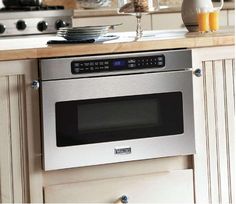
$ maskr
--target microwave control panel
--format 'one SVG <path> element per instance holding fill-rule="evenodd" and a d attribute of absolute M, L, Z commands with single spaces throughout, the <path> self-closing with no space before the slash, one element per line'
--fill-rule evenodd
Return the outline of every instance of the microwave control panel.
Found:
<path fill-rule="evenodd" d="M 128 58 L 105 59 L 91 60 L 75 60 L 71 62 L 71 70 L 72 74 L 79 74 L 88 73 L 114 71 L 141 69 L 154 68 L 164 68 L 165 66 L 165 57 L 162 53 L 161 55 L 136 57 Z"/>

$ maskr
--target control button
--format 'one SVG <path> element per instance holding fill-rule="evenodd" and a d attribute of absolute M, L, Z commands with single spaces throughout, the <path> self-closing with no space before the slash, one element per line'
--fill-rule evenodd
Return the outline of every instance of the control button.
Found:
<path fill-rule="evenodd" d="M 109 66 L 104 66 L 104 69 L 109 69 Z"/>
<path fill-rule="evenodd" d="M 1 24 L 0 25 L 0 34 L 4 33 L 6 29 L 5 25 Z"/>
<path fill-rule="evenodd" d="M 164 66 L 164 62 L 162 61 L 158 61 L 158 66 Z"/>
<path fill-rule="evenodd" d="M 133 59 L 131 59 L 127 61 L 129 62 L 127 63 L 135 63 L 137 61 Z"/>
<path fill-rule="evenodd" d="M 75 64 L 74 62 L 74 67 L 80 67 L 80 65 L 77 61 Z"/>
<path fill-rule="evenodd" d="M 17 20 L 16 27 L 18 30 L 25 30 L 27 26 L 25 22 L 26 21 L 20 20 L 18 22 Z"/>
<path fill-rule="evenodd" d="M 99 65 L 104 65 L 104 62 L 102 60 L 100 63 L 99 61 Z"/>
<path fill-rule="evenodd" d="M 131 68 L 135 68 L 136 66 L 136 64 L 128 64 L 128 67 Z"/>
<path fill-rule="evenodd" d="M 109 65 L 109 61 L 105 61 L 104 64 L 105 65 Z"/>
<path fill-rule="evenodd" d="M 58 30 L 60 28 L 68 26 L 69 24 L 64 21 L 60 19 L 56 21 L 55 24 L 55 28 Z"/>
<path fill-rule="evenodd" d="M 159 58 L 158 56 L 158 61 L 163 61 L 164 59 L 161 55 Z"/>
<path fill-rule="evenodd" d="M 73 71 L 75 73 L 79 73 L 80 71 L 80 69 L 78 68 L 74 68 Z"/>
<path fill-rule="evenodd" d="M 85 62 L 84 64 L 85 66 L 89 66 L 91 64 L 89 62 Z"/>
<path fill-rule="evenodd" d="M 97 62 L 93 63 L 97 66 L 99 63 Z"/>
<path fill-rule="evenodd" d="M 45 21 L 40 21 L 37 25 L 37 29 L 42 32 L 46 30 L 47 30 L 48 26 L 48 23 Z"/>

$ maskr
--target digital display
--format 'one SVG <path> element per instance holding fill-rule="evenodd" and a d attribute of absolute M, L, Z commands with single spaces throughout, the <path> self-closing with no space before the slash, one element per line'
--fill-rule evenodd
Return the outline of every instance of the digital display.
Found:
<path fill-rule="evenodd" d="M 114 60 L 112 63 L 113 67 L 124 67 L 126 65 L 126 61 L 124 60 Z"/>

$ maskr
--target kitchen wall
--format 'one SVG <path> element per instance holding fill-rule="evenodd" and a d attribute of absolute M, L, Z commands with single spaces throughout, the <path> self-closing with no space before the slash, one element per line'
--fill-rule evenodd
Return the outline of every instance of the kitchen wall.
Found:
<path fill-rule="evenodd" d="M 78 1 L 76 0 L 43 0 L 44 3 L 48 5 L 63 5 L 67 8 L 78 8 L 80 7 Z M 182 1 L 183 0 L 159 0 L 159 3 L 161 4 L 159 5 L 176 6 L 181 5 Z M 115 8 L 117 4 L 117 0 L 111 0 L 110 6 L 111 8 Z M 158 1 L 158 0 L 155 0 L 157 1 Z M 1 2 L 0 4 L 1 6 Z"/>
<path fill-rule="evenodd" d="M 64 8 L 80 9 L 80 5 L 78 0 L 43 0 L 44 3 L 48 5 L 63 5 L 66 7 Z M 158 4 L 161 6 L 179 7 L 182 3 L 183 0 L 153 0 L 160 3 Z M 116 8 L 117 4 L 117 0 L 107 0 L 112 2 L 109 3 L 109 7 L 105 7 L 108 8 Z M 234 0 L 223 0 L 226 2 L 234 2 Z M 0 0 L 0 8 L 1 6 L 1 1 L 3 0 Z M 219 0 L 213 0 L 216 1 L 221 1 Z"/>

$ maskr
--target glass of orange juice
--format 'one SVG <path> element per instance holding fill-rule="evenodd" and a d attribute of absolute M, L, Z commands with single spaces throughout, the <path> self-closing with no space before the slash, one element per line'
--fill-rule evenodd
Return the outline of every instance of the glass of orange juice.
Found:
<path fill-rule="evenodd" d="M 204 33 L 209 31 L 210 30 L 209 17 L 209 11 L 206 9 L 198 9 L 197 12 L 197 18 L 198 22 L 199 32 Z"/>
<path fill-rule="evenodd" d="M 215 10 L 209 13 L 209 22 L 210 30 L 213 32 L 218 30 L 219 28 L 219 10 Z"/>

